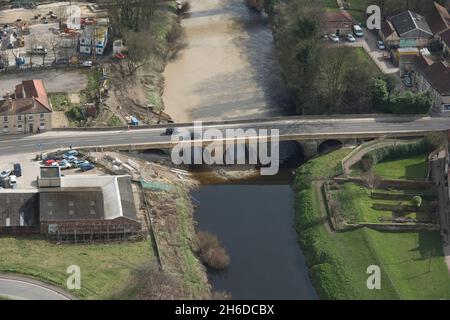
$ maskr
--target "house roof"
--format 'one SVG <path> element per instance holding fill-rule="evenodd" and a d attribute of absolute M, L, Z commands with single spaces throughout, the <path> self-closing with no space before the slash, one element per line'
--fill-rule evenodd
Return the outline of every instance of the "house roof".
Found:
<path fill-rule="evenodd" d="M 103 195 L 102 189 L 99 187 L 89 187 L 79 188 L 42 188 L 39 193 L 40 213 L 40 217 L 41 221 L 56 221 L 79 220 L 97 220 L 105 218 Z"/>
<path fill-rule="evenodd" d="M 381 24 L 381 31 L 385 37 L 386 38 L 390 37 L 391 35 L 396 34 L 396 32 L 392 24 L 389 20 L 384 20 Z"/>
<path fill-rule="evenodd" d="M 6 219 L 9 218 L 10 226 L 21 226 L 21 222 L 23 222 L 23 226 L 37 226 L 39 223 L 39 202 L 37 190 L 31 190 L 3 189 L 0 193 L 0 203 L 3 203 L 0 207 L 0 226 L 6 226 Z"/>
<path fill-rule="evenodd" d="M 347 11 L 341 12 L 328 11 L 324 13 L 324 21 L 327 28 L 332 29 L 338 29 L 344 27 L 342 26 L 348 27 L 350 28 L 352 24 L 353 20 L 350 14 Z"/>
<path fill-rule="evenodd" d="M 414 30 L 418 30 L 430 36 L 434 35 L 433 34 L 425 18 L 417 13 L 408 10 L 392 17 L 391 20 L 393 26 L 397 32 L 400 37 L 401 37 Z"/>
<path fill-rule="evenodd" d="M 430 84 L 440 95 L 445 96 L 450 96 L 450 69 L 443 61 L 435 62 L 434 63 L 430 60 L 424 57 L 419 57 L 416 61 L 416 65 L 417 71 L 421 73 L 424 77 Z"/>
<path fill-rule="evenodd" d="M 448 47 L 450 48 L 450 29 L 447 30 L 442 33 L 441 34 L 441 39 L 444 44 Z"/>
<path fill-rule="evenodd" d="M 450 27 L 450 15 L 448 11 L 445 7 L 441 5 L 434 1 L 434 5 L 433 9 L 428 16 L 427 20 L 429 23 L 431 31 L 435 34 L 438 34 L 446 30 Z"/>
<path fill-rule="evenodd" d="M 15 93 L 13 96 L 9 96 L 4 100 L 0 100 L 0 115 L 8 115 L 38 113 L 45 113 L 52 112 L 52 108 L 44 85 L 43 80 L 26 80 L 15 87 Z"/>

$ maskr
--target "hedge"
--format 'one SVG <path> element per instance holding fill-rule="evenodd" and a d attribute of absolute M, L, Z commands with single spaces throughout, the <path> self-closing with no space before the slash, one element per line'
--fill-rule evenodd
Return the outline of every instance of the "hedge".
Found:
<path fill-rule="evenodd" d="M 372 165 L 374 165 L 385 160 L 395 159 L 400 158 L 404 158 L 409 156 L 427 153 L 432 151 L 433 147 L 425 138 L 421 140 L 416 142 L 411 143 L 390 145 L 379 148 L 371 151 L 364 155 L 363 160 L 370 160 Z"/>

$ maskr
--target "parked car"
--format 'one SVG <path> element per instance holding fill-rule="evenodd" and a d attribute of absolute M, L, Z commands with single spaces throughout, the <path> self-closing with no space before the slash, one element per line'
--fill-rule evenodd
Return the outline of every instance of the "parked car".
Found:
<path fill-rule="evenodd" d="M 11 175 L 9 178 L 9 184 L 11 187 L 11 188 L 15 189 L 17 186 L 17 177 L 15 175 Z"/>
<path fill-rule="evenodd" d="M 353 25 L 353 30 L 354 34 L 358 37 L 362 37 L 364 36 L 364 32 L 361 26 L 357 25 Z"/>
<path fill-rule="evenodd" d="M 81 160 L 77 159 L 78 160 L 75 160 L 72 162 L 73 166 L 77 168 L 86 163 L 90 163 L 89 162 L 85 160 Z"/>
<path fill-rule="evenodd" d="M 91 164 L 93 163 L 86 162 L 88 163 L 83 163 L 80 167 L 81 170 L 83 171 L 87 171 L 91 170 L 95 168 L 95 165 Z"/>
<path fill-rule="evenodd" d="M 63 160 L 58 164 L 61 169 L 68 169 L 72 167 L 72 164 L 66 160 Z"/>
<path fill-rule="evenodd" d="M 377 45 L 378 49 L 383 50 L 385 50 L 385 46 L 383 42 L 384 41 L 377 41 Z"/>
<path fill-rule="evenodd" d="M 68 151 L 63 154 L 63 158 L 65 159 L 71 156 L 76 156 L 74 157 L 78 156 L 79 152 L 78 154 L 78 151 L 74 150 L 70 150 Z"/>
<path fill-rule="evenodd" d="M 124 54 L 120 53 L 116 53 L 114 56 L 116 59 L 121 60 L 125 59 L 126 57 Z"/>
<path fill-rule="evenodd" d="M 356 40 L 354 36 L 350 33 L 346 35 L 346 39 L 350 42 L 355 42 Z"/>
<path fill-rule="evenodd" d="M 64 160 L 70 163 L 71 163 L 78 159 L 76 156 L 71 155 L 63 158 L 65 159 L 62 161 L 64 161 Z"/>
<path fill-rule="evenodd" d="M 57 161 L 54 159 L 48 159 L 43 161 L 45 166 L 52 166 L 55 162 L 57 165 Z"/>
<path fill-rule="evenodd" d="M 33 54 L 37 54 L 44 55 L 48 53 L 47 47 L 46 49 L 44 46 L 37 46 L 32 48 L 32 52 Z"/>
<path fill-rule="evenodd" d="M 0 172 L 0 178 L 4 178 L 2 179 L 9 177 L 11 173 L 11 170 L 6 169 Z"/>
<path fill-rule="evenodd" d="M 16 163 L 13 165 L 14 169 L 14 175 L 17 177 L 21 177 L 22 175 L 22 170 L 21 165 L 20 163 Z"/>
<path fill-rule="evenodd" d="M 84 61 L 79 64 L 83 67 L 85 67 L 89 68 L 93 66 L 93 62 L 89 60 L 88 61 Z"/>
<path fill-rule="evenodd" d="M 329 37 L 330 41 L 334 42 L 335 43 L 339 42 L 339 37 L 335 34 L 329 34 Z"/>

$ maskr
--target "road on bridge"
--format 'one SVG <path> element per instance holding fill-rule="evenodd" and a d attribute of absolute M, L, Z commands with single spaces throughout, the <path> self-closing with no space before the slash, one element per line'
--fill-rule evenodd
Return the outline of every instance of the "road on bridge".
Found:
<path fill-rule="evenodd" d="M 393 136 L 411 133 L 421 133 L 431 131 L 441 131 L 450 129 L 450 118 L 440 117 L 433 118 L 429 117 L 418 118 L 396 117 L 386 117 L 366 118 L 315 119 L 290 117 L 272 120 L 248 121 L 212 124 L 204 125 L 203 130 L 211 128 L 220 129 L 224 134 L 226 129 L 279 129 L 280 138 L 294 136 L 298 139 L 312 139 L 316 136 L 322 139 L 337 139 L 351 136 L 358 137 L 375 137 L 383 135 Z M 12 140 L 6 140 L 0 141 L 0 155 L 27 153 L 66 148 L 70 146 L 74 148 L 126 145 L 133 145 L 157 143 L 170 143 L 172 137 L 164 135 L 165 126 L 155 128 L 113 131 L 54 131 Z M 189 130 L 193 129 L 193 124 L 179 124 Z"/>

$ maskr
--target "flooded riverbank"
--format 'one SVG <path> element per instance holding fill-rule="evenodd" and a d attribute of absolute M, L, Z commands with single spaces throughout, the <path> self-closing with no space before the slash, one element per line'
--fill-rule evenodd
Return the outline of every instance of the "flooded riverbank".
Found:
<path fill-rule="evenodd" d="M 201 231 L 207 231 L 217 235 L 230 256 L 231 260 L 228 269 L 219 272 L 209 271 L 209 278 L 214 290 L 229 292 L 234 299 L 318 299 L 310 280 L 305 260 L 297 241 L 297 234 L 294 229 L 294 193 L 288 180 L 289 170 L 282 175 L 282 179 L 274 179 L 273 184 L 259 183 L 255 180 L 251 183 L 202 185 L 191 193 L 198 205 L 194 217 L 198 223 L 197 229 Z"/>
<path fill-rule="evenodd" d="M 191 0 L 191 15 L 182 21 L 186 32 L 187 47 L 179 54 L 177 59 L 168 64 L 164 73 L 166 85 L 164 95 L 165 111 L 177 122 L 197 120 L 245 119 L 291 114 L 294 110 L 280 75 L 280 71 L 275 59 L 272 34 L 266 19 L 258 13 L 247 8 L 243 0 Z"/>

